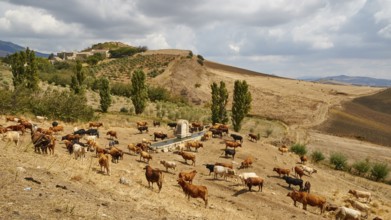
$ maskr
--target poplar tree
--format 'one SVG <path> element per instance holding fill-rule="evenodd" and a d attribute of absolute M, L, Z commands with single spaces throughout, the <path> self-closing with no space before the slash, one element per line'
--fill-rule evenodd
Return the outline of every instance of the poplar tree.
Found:
<path fill-rule="evenodd" d="M 236 80 L 234 86 L 234 90 L 232 108 L 232 121 L 233 127 L 236 132 L 240 131 L 241 127 L 241 123 L 244 118 L 248 113 L 250 111 L 252 98 L 250 93 L 248 89 L 248 85 L 246 81 L 244 80 L 242 81 Z"/>
<path fill-rule="evenodd" d="M 216 84 L 218 83 L 213 82 L 211 85 L 212 104 L 211 107 L 212 123 L 222 123 L 224 124 L 228 122 L 228 118 L 227 114 L 226 107 L 228 100 L 228 92 L 226 88 L 224 81 L 220 81 L 220 86 Z"/>
<path fill-rule="evenodd" d="M 146 79 L 146 77 L 145 73 L 141 70 L 137 70 L 132 74 L 131 83 L 131 99 L 135 109 L 135 113 L 137 114 L 141 114 L 144 110 L 145 109 L 148 97 L 148 91 L 147 87 L 145 83 Z"/>
<path fill-rule="evenodd" d="M 83 83 L 85 79 L 85 75 L 82 68 L 82 63 L 79 61 L 77 61 L 75 71 L 75 75 L 72 76 L 71 83 L 71 88 L 74 92 L 76 94 L 83 94 L 84 90 L 83 87 Z"/>

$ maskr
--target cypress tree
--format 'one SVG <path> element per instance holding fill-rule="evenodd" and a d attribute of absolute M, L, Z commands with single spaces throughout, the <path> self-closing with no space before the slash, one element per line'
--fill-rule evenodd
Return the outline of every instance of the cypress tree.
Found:
<path fill-rule="evenodd" d="M 107 111 L 111 104 L 111 100 L 110 87 L 109 80 L 106 78 L 101 78 L 100 81 L 99 96 L 100 94 L 100 104 L 102 112 L 107 112 Z"/>
<path fill-rule="evenodd" d="M 224 124 L 228 122 L 228 118 L 227 114 L 226 107 L 228 100 L 228 92 L 226 88 L 225 84 L 222 80 L 219 87 L 214 81 L 211 85 L 212 104 L 211 107 L 212 119 L 212 123 L 224 123 Z"/>

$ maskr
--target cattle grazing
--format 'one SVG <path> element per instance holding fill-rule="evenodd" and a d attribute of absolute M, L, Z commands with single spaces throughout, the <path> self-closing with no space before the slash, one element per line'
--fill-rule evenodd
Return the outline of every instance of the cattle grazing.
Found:
<path fill-rule="evenodd" d="M 170 127 L 172 129 L 176 128 L 177 124 L 178 123 L 172 122 L 171 123 L 167 123 L 168 127 Z"/>
<path fill-rule="evenodd" d="M 20 131 L 22 134 L 22 136 L 25 132 L 25 126 L 20 124 L 18 125 L 11 125 L 5 128 L 9 131 Z"/>
<path fill-rule="evenodd" d="M 95 146 L 96 156 L 98 156 L 100 154 L 109 154 L 109 151 L 108 150 L 101 147 L 97 145 Z"/>
<path fill-rule="evenodd" d="M 197 173 L 197 171 L 195 170 L 191 170 L 193 171 L 187 172 L 183 171 L 178 174 L 178 176 L 179 178 L 184 180 L 185 181 L 189 182 L 191 185 L 194 178 Z"/>
<path fill-rule="evenodd" d="M 159 190 L 159 194 L 162 188 L 163 182 L 163 174 L 161 170 L 157 169 L 153 169 L 151 166 L 147 165 L 146 166 L 144 169 L 146 170 L 145 175 L 148 182 L 148 187 L 151 187 L 153 190 L 153 183 L 156 182 L 158 186 Z M 150 185 L 152 182 L 152 186 Z"/>
<path fill-rule="evenodd" d="M 3 134 L 7 132 L 7 128 L 3 127 L 0 125 L 0 134 Z"/>
<path fill-rule="evenodd" d="M 211 173 L 214 172 L 214 166 L 216 165 L 212 164 L 204 164 L 204 165 L 210 172 L 209 173 L 209 177 Z"/>
<path fill-rule="evenodd" d="M 4 134 L 3 135 L 2 140 L 5 141 L 10 142 L 14 142 L 16 146 L 18 145 L 20 138 L 20 134 L 16 131 L 10 131 Z"/>
<path fill-rule="evenodd" d="M 191 160 L 192 161 L 192 165 L 195 166 L 196 156 L 193 154 L 186 152 L 182 151 L 181 150 L 178 154 L 182 156 L 182 157 L 185 161 L 186 165 L 187 164 L 187 160 Z"/>
<path fill-rule="evenodd" d="M 282 175 L 288 175 L 288 177 L 290 173 L 290 169 L 279 168 L 275 167 L 274 169 L 273 167 L 273 171 L 277 172 L 279 175 L 280 178 L 282 173 Z"/>
<path fill-rule="evenodd" d="M 60 125 L 59 125 L 55 127 L 49 127 L 49 130 L 51 130 L 55 133 L 62 131 L 64 131 L 64 127 Z"/>
<path fill-rule="evenodd" d="M 158 121 L 153 121 L 153 126 L 156 127 L 160 127 L 160 122 Z"/>
<path fill-rule="evenodd" d="M 109 150 L 109 154 L 110 154 L 112 158 L 112 162 L 114 163 L 118 163 L 120 158 L 123 159 L 123 151 L 115 147 L 113 147 L 113 148 Z"/>
<path fill-rule="evenodd" d="M 117 134 L 117 132 L 115 131 L 110 130 L 105 134 L 110 136 L 110 138 L 114 138 L 118 139 Z"/>
<path fill-rule="evenodd" d="M 21 120 L 18 122 L 26 128 L 24 129 L 29 129 L 30 131 L 31 133 L 32 131 L 33 124 L 27 121 Z"/>
<path fill-rule="evenodd" d="M 208 140 L 212 138 L 212 132 L 211 131 L 207 131 L 207 133 L 206 131 L 201 139 L 203 141 L 204 141 Z"/>
<path fill-rule="evenodd" d="M 371 194 L 370 192 L 355 190 L 350 189 L 348 192 L 349 193 L 355 196 L 356 198 L 357 199 L 362 198 L 366 198 L 366 203 L 370 202 L 371 200 Z"/>
<path fill-rule="evenodd" d="M 303 155 L 301 157 L 300 155 L 300 160 L 302 164 L 305 164 L 306 163 L 308 159 L 307 156 Z"/>
<path fill-rule="evenodd" d="M 278 149 L 281 153 L 282 155 L 290 150 L 284 145 L 278 148 Z"/>
<path fill-rule="evenodd" d="M 34 150 L 36 153 L 40 153 L 42 149 L 43 154 L 44 153 L 47 152 L 47 146 L 50 144 L 51 140 L 50 136 L 39 132 L 32 132 L 31 135 L 31 139 L 34 146 Z"/>
<path fill-rule="evenodd" d="M 64 140 L 64 142 L 65 146 L 69 153 L 70 154 L 74 153 L 73 152 L 73 142 L 72 142 L 68 140 Z"/>
<path fill-rule="evenodd" d="M 20 119 L 14 116 L 6 116 L 6 122 L 11 121 L 15 122 L 19 122 Z"/>
<path fill-rule="evenodd" d="M 60 124 L 56 121 L 53 121 L 52 123 L 52 127 L 55 127 L 59 125 Z"/>
<path fill-rule="evenodd" d="M 76 130 L 74 130 L 73 134 L 84 135 L 86 134 L 86 130 L 84 129 L 77 129 L 76 127 Z"/>
<path fill-rule="evenodd" d="M 193 185 L 186 182 L 182 179 L 180 177 L 177 181 L 179 185 L 180 185 L 187 196 L 188 198 L 188 200 L 190 200 L 190 196 L 193 198 L 200 198 L 204 200 L 206 209 L 208 202 L 208 191 L 206 186 Z"/>
<path fill-rule="evenodd" d="M 198 148 L 202 148 L 201 147 L 203 148 L 203 144 L 200 142 L 195 140 L 193 141 L 189 141 L 185 143 L 185 148 L 186 146 L 187 150 L 191 151 L 191 148 L 195 148 L 195 151 L 198 152 Z"/>
<path fill-rule="evenodd" d="M 370 211 L 370 207 L 369 206 L 358 201 L 354 201 L 354 200 L 349 199 L 347 200 L 351 205 L 352 207 L 362 212 L 363 213 L 365 213 L 365 216 L 362 217 L 367 218 L 369 214 Z"/>
<path fill-rule="evenodd" d="M 218 137 L 222 138 L 223 134 L 224 133 L 220 130 L 211 128 L 209 131 L 212 132 L 212 137 L 218 136 Z"/>
<path fill-rule="evenodd" d="M 243 173 L 236 175 L 241 181 L 244 186 L 245 184 L 245 179 L 249 178 L 250 177 L 258 177 L 258 175 L 254 172 L 247 172 Z"/>
<path fill-rule="evenodd" d="M 235 142 L 236 141 L 231 141 L 227 140 L 226 142 L 225 140 L 226 148 L 227 149 L 229 147 L 236 149 L 238 147 L 242 147 L 241 143 Z"/>
<path fill-rule="evenodd" d="M 98 138 L 99 138 L 99 131 L 96 129 L 89 129 L 85 131 L 85 133 L 86 135 L 95 136 Z"/>
<path fill-rule="evenodd" d="M 172 161 L 168 161 L 162 160 L 160 162 L 166 169 L 166 171 L 167 173 L 169 168 L 175 170 L 176 170 L 176 163 Z"/>
<path fill-rule="evenodd" d="M 148 161 L 145 163 L 149 163 L 149 160 L 152 160 L 152 156 L 148 153 L 145 151 L 139 150 L 140 154 L 140 158 L 139 160 L 140 162 L 142 157 L 143 158 L 144 163 L 146 159 Z"/>
<path fill-rule="evenodd" d="M 240 169 L 247 168 L 251 167 L 253 162 L 253 157 L 250 156 L 248 157 L 242 162 L 241 161 L 241 166 L 239 167 Z"/>
<path fill-rule="evenodd" d="M 136 155 L 136 154 L 139 150 L 140 149 L 133 144 L 128 144 L 128 147 L 127 145 L 129 152 L 133 152 L 134 155 Z"/>
<path fill-rule="evenodd" d="M 83 160 L 83 158 L 84 158 L 87 151 L 87 148 L 84 147 L 79 144 L 75 143 L 74 145 L 73 143 L 73 152 L 75 156 L 76 161 L 79 157 L 80 158 Z"/>
<path fill-rule="evenodd" d="M 335 212 L 335 214 L 336 220 L 343 220 L 347 219 L 356 220 L 360 220 L 361 218 L 361 212 L 357 210 L 345 207 L 341 206 L 343 207 L 339 207 Z"/>
<path fill-rule="evenodd" d="M 145 143 L 138 143 L 137 142 L 136 147 L 144 151 L 148 152 L 149 150 L 149 145 Z"/>
<path fill-rule="evenodd" d="M 258 192 L 260 191 L 262 192 L 263 185 L 264 181 L 262 178 L 258 177 L 248 177 L 248 178 L 244 180 L 245 186 L 246 184 L 249 188 L 250 193 L 252 190 L 252 186 L 257 186 L 259 187 Z"/>
<path fill-rule="evenodd" d="M 218 165 L 215 165 L 214 168 L 214 179 L 216 179 L 218 175 L 223 176 L 225 181 L 226 179 L 227 181 L 227 177 L 232 177 L 236 175 L 236 174 L 235 170 L 234 170 L 230 168 Z"/>
<path fill-rule="evenodd" d="M 136 123 L 137 127 L 146 126 L 149 124 L 145 121 L 139 121 L 137 122 Z"/>
<path fill-rule="evenodd" d="M 71 140 L 80 141 L 78 140 L 82 137 L 80 135 L 76 134 L 77 135 L 72 134 L 68 134 L 64 136 L 62 136 L 61 140 L 64 141 L 62 140 L 66 140 L 73 141 Z"/>
<path fill-rule="evenodd" d="M 302 178 L 302 176 L 306 174 L 304 172 L 300 167 L 296 166 L 295 165 L 294 170 L 296 178 L 298 175 L 301 180 Z M 292 169 L 293 171 L 293 168 Z"/>
<path fill-rule="evenodd" d="M 248 134 L 248 137 L 250 141 L 257 142 L 258 138 L 258 136 L 254 134 L 250 134 L 252 133 Z"/>
<path fill-rule="evenodd" d="M 235 134 L 231 134 L 230 136 L 236 141 L 240 141 L 238 142 L 243 143 L 243 137 L 239 135 Z"/>
<path fill-rule="evenodd" d="M 109 146 L 109 148 L 111 148 L 115 146 L 115 145 L 119 145 L 119 141 L 117 140 L 110 140 L 108 144 Z"/>
<path fill-rule="evenodd" d="M 304 172 L 307 172 L 310 177 L 312 173 L 317 173 L 317 170 L 308 166 L 303 165 L 299 166 L 302 168 Z"/>
<path fill-rule="evenodd" d="M 36 118 L 37 120 L 42 122 L 43 121 L 47 120 L 48 118 L 44 116 L 36 116 Z"/>
<path fill-rule="evenodd" d="M 223 133 L 229 134 L 229 129 L 227 125 L 219 125 L 218 130 L 219 130 Z"/>
<path fill-rule="evenodd" d="M 99 122 L 90 122 L 89 124 L 89 128 L 95 127 L 98 128 L 103 126 L 103 123 Z"/>
<path fill-rule="evenodd" d="M 233 163 L 235 162 L 229 163 L 217 162 L 216 161 L 215 166 L 221 166 L 226 167 L 232 169 L 233 169 Z"/>
<path fill-rule="evenodd" d="M 287 196 L 291 197 L 294 202 L 294 206 L 298 206 L 296 204 L 296 202 L 299 202 L 303 204 L 303 209 L 306 210 L 307 210 L 307 205 L 319 207 L 320 209 L 321 214 L 323 213 L 326 207 L 327 203 L 326 204 L 326 199 L 322 196 L 317 195 L 313 194 L 309 194 L 306 192 L 302 192 L 294 190 L 287 194 Z"/>
<path fill-rule="evenodd" d="M 148 132 L 148 127 L 146 126 L 140 126 L 137 128 L 140 132 L 141 133 L 144 131 L 146 131 L 148 134 L 149 130 Z"/>
<path fill-rule="evenodd" d="M 225 157 L 232 156 L 233 160 L 234 160 L 236 152 L 236 150 L 234 149 L 224 149 L 223 153 L 221 155 L 225 154 Z"/>
<path fill-rule="evenodd" d="M 110 166 L 109 156 L 103 153 L 99 154 L 99 164 L 101 169 L 101 173 L 102 171 L 104 174 L 103 168 L 104 168 L 107 174 L 108 175 L 110 176 L 111 175 Z"/>
<path fill-rule="evenodd" d="M 159 139 L 163 140 L 167 138 L 167 134 L 162 133 L 158 132 L 154 132 L 154 141 L 157 141 L 156 138 L 161 138 Z"/>
<path fill-rule="evenodd" d="M 288 185 L 289 188 L 291 188 L 291 185 L 298 185 L 300 188 L 301 191 L 303 188 L 303 180 L 294 178 L 289 176 L 283 176 L 282 178 L 285 180 Z"/>
<path fill-rule="evenodd" d="M 301 190 L 308 193 L 310 193 L 311 187 L 311 183 L 308 181 L 306 181 L 304 185 L 304 188 Z"/>
<path fill-rule="evenodd" d="M 56 138 L 52 136 L 50 136 L 50 142 L 47 146 L 48 150 L 49 148 L 49 153 L 50 155 L 54 155 L 54 150 L 56 142 L 55 143 L 56 139 Z"/>

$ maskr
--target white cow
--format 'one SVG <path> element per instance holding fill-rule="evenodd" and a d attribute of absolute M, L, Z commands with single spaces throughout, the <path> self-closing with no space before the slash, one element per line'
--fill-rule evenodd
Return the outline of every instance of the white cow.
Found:
<path fill-rule="evenodd" d="M 8 131 L 7 133 L 3 134 L 2 140 L 4 141 L 11 142 L 11 141 L 15 143 L 16 147 L 18 144 L 20 139 L 20 135 L 18 131 Z"/>
<path fill-rule="evenodd" d="M 76 159 L 81 158 L 83 161 L 83 157 L 84 158 L 87 151 L 87 148 L 83 147 L 80 145 L 75 143 L 74 145 L 73 143 L 73 152 L 75 155 L 75 159 L 78 160 Z"/>
<path fill-rule="evenodd" d="M 170 168 L 174 170 L 176 170 L 176 163 L 173 161 L 169 161 L 161 160 L 160 163 L 166 168 L 166 172 L 168 172 L 168 168 Z"/>
<path fill-rule="evenodd" d="M 317 170 L 308 166 L 302 165 L 301 164 L 301 169 L 302 167 L 303 171 L 308 173 L 309 175 L 310 177 L 312 173 L 317 173 Z"/>
<path fill-rule="evenodd" d="M 336 220 L 343 220 L 347 219 L 360 220 L 361 216 L 361 212 L 350 208 L 344 207 L 339 207 L 336 211 Z"/>
<path fill-rule="evenodd" d="M 245 181 L 243 181 L 250 177 L 258 177 L 256 173 L 254 172 L 245 172 L 237 175 L 236 175 L 241 181 L 243 185 L 245 185 Z"/>

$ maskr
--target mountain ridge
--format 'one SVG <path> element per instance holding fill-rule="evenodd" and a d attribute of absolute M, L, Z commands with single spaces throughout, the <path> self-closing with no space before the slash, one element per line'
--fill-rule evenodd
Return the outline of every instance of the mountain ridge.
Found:
<path fill-rule="evenodd" d="M 14 43 L 0 40 L 0 57 L 4 57 L 8 55 L 10 55 L 16 52 L 22 51 L 26 49 L 25 47 L 18 45 Z M 49 54 L 44 53 L 40 52 L 34 50 L 37 57 L 49 57 Z"/>

